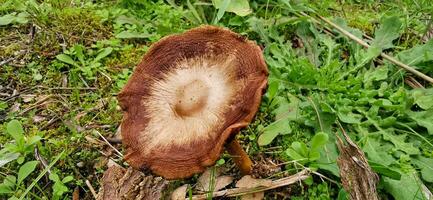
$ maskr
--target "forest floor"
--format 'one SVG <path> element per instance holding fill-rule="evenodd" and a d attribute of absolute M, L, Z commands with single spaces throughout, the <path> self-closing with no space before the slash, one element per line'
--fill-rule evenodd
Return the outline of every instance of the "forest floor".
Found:
<path fill-rule="evenodd" d="M 433 90 L 428 80 L 405 70 L 380 54 L 387 54 L 429 77 L 433 77 L 433 5 L 430 0 L 370 1 L 298 1 L 280 0 L 276 1 L 218 0 L 147 1 L 131 0 L 107 1 L 54 0 L 38 1 L 0 0 L 0 199 L 70 199 L 78 196 L 82 199 L 94 199 L 91 188 L 98 190 L 107 165 L 127 166 L 121 155 L 123 148 L 116 138 L 122 115 L 116 96 L 150 46 L 165 36 L 205 24 L 211 24 L 226 27 L 257 42 L 264 50 L 264 55 L 270 72 L 268 89 L 262 100 L 259 112 L 252 123 L 238 134 L 238 138 L 254 162 L 254 177 L 273 180 L 292 175 L 306 168 L 316 173 L 299 183 L 265 192 L 265 199 L 346 199 L 349 193 L 343 189 L 342 178 L 336 161 L 340 153 L 335 142 L 345 132 L 366 156 L 369 165 L 379 176 L 377 191 L 381 199 L 427 199 L 433 189 Z M 200 175 L 187 179 L 168 182 L 164 192 L 165 198 L 178 187 L 188 183 L 187 196 L 196 195 Z M 224 153 L 212 169 L 219 169 L 221 175 L 229 176 L 237 180 L 241 177 L 230 156 Z M 334 27 L 320 19 L 321 16 L 353 35 L 367 42 L 371 47 L 366 49 Z"/>

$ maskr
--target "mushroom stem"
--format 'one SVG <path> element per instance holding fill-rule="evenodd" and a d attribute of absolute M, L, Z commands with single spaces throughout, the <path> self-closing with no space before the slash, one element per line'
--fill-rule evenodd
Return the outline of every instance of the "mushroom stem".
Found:
<path fill-rule="evenodd" d="M 242 175 L 247 175 L 252 173 L 252 162 L 248 155 L 243 149 L 236 138 L 234 138 L 226 144 L 226 148 L 227 152 L 231 155 L 235 163 L 240 169 Z"/>

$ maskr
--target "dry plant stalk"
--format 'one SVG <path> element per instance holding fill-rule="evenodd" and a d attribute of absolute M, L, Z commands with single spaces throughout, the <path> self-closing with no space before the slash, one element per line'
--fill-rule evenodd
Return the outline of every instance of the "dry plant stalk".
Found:
<path fill-rule="evenodd" d="M 359 148 L 348 136 L 345 131 L 341 128 L 345 139 L 348 145 L 345 146 L 341 138 L 337 136 L 337 145 L 340 152 L 340 155 L 337 160 L 337 163 L 340 169 L 341 181 L 345 190 L 349 193 L 352 200 L 362 200 L 366 199 L 373 200 L 377 200 L 379 199 L 378 195 L 376 191 L 376 185 L 379 180 L 378 175 L 374 173 L 368 163 L 364 153 Z"/>
<path fill-rule="evenodd" d="M 399 61 L 393 57 L 388 55 L 384 53 L 380 53 L 381 57 L 404 69 L 405 70 L 412 73 L 421 78 L 433 84 L 433 78 L 430 77 L 415 69 L 414 68 Z M 366 48 L 370 48 L 370 45 L 366 43 L 366 42 L 347 31 L 342 28 L 336 24 L 325 18 L 319 15 L 318 16 L 320 19 L 339 31 L 340 32 L 356 42 Z M 301 14 L 304 15 L 308 16 L 307 14 L 303 13 Z"/>

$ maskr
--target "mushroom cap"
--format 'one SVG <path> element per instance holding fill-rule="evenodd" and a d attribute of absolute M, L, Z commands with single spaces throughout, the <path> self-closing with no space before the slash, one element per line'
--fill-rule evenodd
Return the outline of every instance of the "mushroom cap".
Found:
<path fill-rule="evenodd" d="M 262 95 L 267 85 L 268 71 L 260 47 L 243 37 L 227 29 L 211 26 L 203 26 L 186 31 L 182 34 L 168 36 L 153 44 L 133 73 L 125 86 L 118 96 L 119 103 L 124 112 L 121 130 L 123 143 L 126 148 L 125 160 L 134 168 L 149 168 L 154 173 L 168 179 L 186 178 L 204 171 L 207 166 L 213 165 L 220 155 L 226 140 L 233 138 L 238 131 L 250 123 L 258 109 Z"/>

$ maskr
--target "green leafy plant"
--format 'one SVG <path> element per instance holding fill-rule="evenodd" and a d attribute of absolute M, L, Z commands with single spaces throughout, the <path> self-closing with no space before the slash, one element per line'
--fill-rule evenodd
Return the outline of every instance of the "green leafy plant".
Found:
<path fill-rule="evenodd" d="M 68 176 L 62 179 L 60 179 L 58 175 L 56 173 L 52 173 L 49 175 L 49 179 L 53 181 L 54 181 L 54 185 L 52 186 L 53 190 L 52 200 L 57 200 L 61 198 L 63 195 L 65 193 L 69 191 L 68 187 L 65 186 L 65 184 L 73 180 L 73 178 L 72 176 Z"/>
<path fill-rule="evenodd" d="M 85 49 L 85 47 L 81 45 L 76 45 L 67 50 L 62 54 L 57 55 L 56 58 L 60 61 L 69 65 L 73 67 L 71 70 L 72 73 L 79 72 L 84 75 L 88 79 L 95 79 L 95 74 L 98 72 L 103 73 L 104 69 L 102 66 L 102 60 L 113 52 L 113 48 L 109 47 L 98 49 L 97 50 L 91 49 Z"/>
<path fill-rule="evenodd" d="M 42 139 L 41 137 L 36 135 L 29 138 L 25 137 L 23 128 L 21 124 L 18 120 L 11 120 L 7 125 L 7 132 L 14 140 L 13 142 L 5 144 L 5 148 L 0 150 L 0 166 L 3 166 L 8 163 L 16 159 L 17 159 L 18 164 L 22 164 L 24 161 L 27 154 L 32 153 L 34 149 L 34 145 Z"/>
<path fill-rule="evenodd" d="M 28 18 L 27 20 L 28 14 L 25 12 L 21 12 L 17 14 L 18 13 L 14 12 L 3 16 L 0 16 L 0 26 L 4 26 L 12 24 L 24 24 L 28 22 Z"/>
<path fill-rule="evenodd" d="M 23 181 L 35 170 L 38 163 L 38 161 L 30 161 L 25 163 L 19 168 L 18 173 L 18 177 L 16 177 L 12 175 L 7 175 L 4 180 L 0 185 L 0 195 L 4 194 L 8 194 L 10 195 L 15 193 L 25 186 L 23 186 Z"/>
<path fill-rule="evenodd" d="M 315 161 L 319 159 L 320 157 L 320 152 L 328 141 L 328 134 L 321 132 L 319 132 L 314 135 L 308 146 L 304 143 L 302 142 L 296 141 L 291 144 L 291 148 L 287 149 L 286 152 L 287 155 L 294 160 L 298 161 L 300 163 L 307 163 Z"/>

